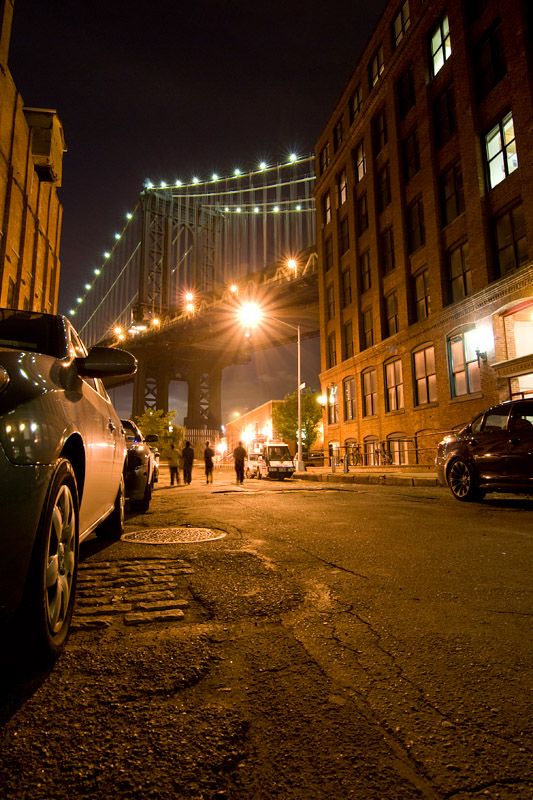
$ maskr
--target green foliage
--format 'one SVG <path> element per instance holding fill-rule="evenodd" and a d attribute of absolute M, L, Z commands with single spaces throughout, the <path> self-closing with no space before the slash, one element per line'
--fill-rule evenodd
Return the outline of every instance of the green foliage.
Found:
<path fill-rule="evenodd" d="M 298 421 L 298 405 L 297 392 L 286 395 L 283 402 L 275 404 L 273 408 L 273 429 L 284 441 L 297 443 Z M 301 410 L 302 448 L 307 451 L 312 447 L 318 436 L 318 431 L 317 427 L 322 418 L 322 409 L 319 403 L 315 392 L 303 391 L 301 395 Z"/>
<path fill-rule="evenodd" d="M 173 421 L 178 413 L 174 411 L 165 412 L 160 409 L 153 410 L 149 409 L 144 411 L 141 415 L 135 417 L 135 421 L 145 437 L 150 434 L 155 434 L 159 437 L 158 448 L 162 457 L 165 457 L 170 449 L 170 443 L 173 442 L 176 448 L 180 449 L 184 446 L 185 434 L 185 428 L 174 425 Z"/>

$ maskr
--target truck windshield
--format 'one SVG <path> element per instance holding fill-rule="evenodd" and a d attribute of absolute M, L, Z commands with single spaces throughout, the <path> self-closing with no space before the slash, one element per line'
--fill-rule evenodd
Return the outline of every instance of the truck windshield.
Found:
<path fill-rule="evenodd" d="M 292 461 L 289 451 L 287 447 L 270 447 L 269 450 L 269 455 L 271 460 L 280 461 Z"/>

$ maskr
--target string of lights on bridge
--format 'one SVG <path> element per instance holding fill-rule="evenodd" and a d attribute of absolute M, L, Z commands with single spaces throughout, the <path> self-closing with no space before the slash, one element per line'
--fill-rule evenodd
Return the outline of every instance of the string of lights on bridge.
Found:
<path fill-rule="evenodd" d="M 148 178 L 144 183 L 144 191 L 182 189 L 187 190 L 193 187 L 197 190 L 204 186 L 212 188 L 214 184 L 223 181 L 239 180 L 267 173 L 280 167 L 314 161 L 314 155 L 309 155 L 301 158 L 295 153 L 291 153 L 284 164 L 268 165 L 266 161 L 261 161 L 257 168 L 243 173 L 240 168 L 235 168 L 232 175 L 224 177 L 214 172 L 210 178 L 204 180 L 194 175 L 189 184 L 177 179 L 172 184 L 161 180 L 157 186 Z M 84 302 L 88 292 L 92 291 L 112 256 L 114 248 L 122 238 L 125 228 L 133 217 L 133 212 L 126 212 L 126 221 L 121 231 L 114 234 L 115 242 L 112 249 L 103 253 L 104 263 L 100 266 L 94 268 L 92 281 L 86 281 L 83 286 L 84 292 L 79 294 L 75 300 L 78 306 Z M 238 203 L 232 205 L 226 204 L 219 209 L 225 213 L 246 214 L 260 215 L 261 211 L 260 206 L 253 204 L 249 205 Z M 267 204 L 270 213 L 274 214 L 291 212 L 300 213 L 304 210 L 301 203 L 293 203 L 289 201 L 282 201 Z M 192 296 L 186 296 L 186 310 L 191 311 Z M 76 307 L 72 307 L 69 312 L 70 316 L 76 316 Z M 212 197 L 218 192 L 211 192 Z M 231 190 L 224 193 L 231 194 Z M 231 291 L 237 290 L 231 287 Z"/>

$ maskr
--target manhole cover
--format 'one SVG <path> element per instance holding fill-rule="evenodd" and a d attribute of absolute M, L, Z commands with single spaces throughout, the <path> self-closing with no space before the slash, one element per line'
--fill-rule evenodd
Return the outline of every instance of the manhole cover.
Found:
<path fill-rule="evenodd" d="M 173 544 L 199 542 L 215 540 L 225 537 L 226 533 L 222 531 L 208 528 L 181 527 L 177 528 L 149 529 L 122 534 L 122 540 L 138 543 L 155 544 Z"/>

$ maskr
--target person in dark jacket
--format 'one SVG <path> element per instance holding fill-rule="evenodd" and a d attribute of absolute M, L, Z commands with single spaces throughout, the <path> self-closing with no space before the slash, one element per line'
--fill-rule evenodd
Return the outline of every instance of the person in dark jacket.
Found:
<path fill-rule="evenodd" d="M 241 441 L 239 441 L 238 446 L 234 449 L 233 453 L 236 475 L 238 484 L 242 484 L 244 477 L 244 466 L 245 460 L 247 453 L 243 446 Z"/>
<path fill-rule="evenodd" d="M 194 451 L 189 441 L 185 441 L 185 447 L 182 451 L 183 472 L 184 484 L 190 484 L 192 479 L 192 472 L 194 457 Z"/>

